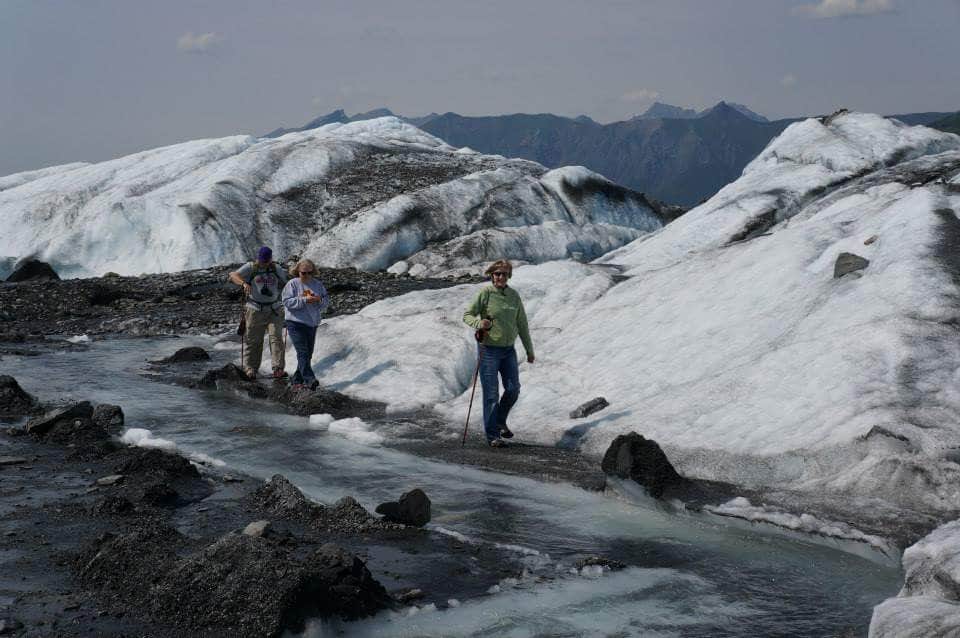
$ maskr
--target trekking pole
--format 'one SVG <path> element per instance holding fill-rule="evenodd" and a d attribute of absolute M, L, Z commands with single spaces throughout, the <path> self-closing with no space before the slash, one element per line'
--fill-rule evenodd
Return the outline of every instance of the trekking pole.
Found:
<path fill-rule="evenodd" d="M 246 309 L 246 299 L 241 299 L 241 317 L 238 326 L 237 333 L 241 339 L 241 350 L 240 369 L 244 370 L 244 358 L 246 323 L 245 311 Z"/>
<path fill-rule="evenodd" d="M 474 375 L 469 405 L 464 428 L 464 432 L 461 447 L 465 447 L 465 442 L 468 426 L 470 413 L 472 409 L 472 405 L 484 350 L 483 343 L 487 335 L 489 327 L 487 329 L 479 328 L 474 332 L 474 337 L 478 344 L 479 351 L 476 369 Z M 493 320 L 489 316 L 484 319 L 491 321 Z"/>
<path fill-rule="evenodd" d="M 461 447 L 465 447 L 465 443 L 470 415 L 473 401 L 481 363 L 483 355 L 483 348 L 481 344 L 479 350 L 480 350 L 475 371 L 473 378 L 472 387 L 466 420 L 465 423 Z"/>

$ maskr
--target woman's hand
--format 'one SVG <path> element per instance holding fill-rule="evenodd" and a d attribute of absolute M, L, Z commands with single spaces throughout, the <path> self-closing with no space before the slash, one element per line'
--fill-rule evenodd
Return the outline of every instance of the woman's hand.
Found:
<path fill-rule="evenodd" d="M 530 354 L 529 353 L 527 357 L 527 361 L 529 364 L 533 364 L 535 360 L 535 359 L 534 355 Z"/>
<path fill-rule="evenodd" d="M 481 330 L 488 330 L 492 327 L 492 323 L 491 321 L 487 319 L 482 319 L 479 325 Z"/>

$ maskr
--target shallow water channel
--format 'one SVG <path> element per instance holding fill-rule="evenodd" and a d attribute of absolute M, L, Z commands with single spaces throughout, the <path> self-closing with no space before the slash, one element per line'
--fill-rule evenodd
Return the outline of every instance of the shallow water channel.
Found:
<path fill-rule="evenodd" d="M 838 549 L 765 531 L 727 525 L 721 520 L 679 514 L 608 495 L 434 461 L 310 426 L 307 418 L 284 414 L 274 407 L 232 395 L 185 389 L 148 378 L 146 360 L 161 358 L 186 345 L 202 345 L 214 355 L 213 367 L 237 356 L 233 344 L 216 345 L 208 338 L 99 341 L 84 350 L 0 359 L 0 374 L 13 374 L 26 390 L 46 401 L 73 398 L 122 405 L 128 427 L 149 429 L 155 437 L 171 440 L 185 454 L 204 455 L 231 470 L 265 478 L 281 472 L 314 499 L 328 504 L 349 493 L 369 509 L 414 487 L 423 488 L 433 501 L 432 535 L 491 548 L 458 569 L 466 578 L 445 572 L 442 559 L 387 546 L 366 550 L 370 571 L 390 589 L 401 584 L 420 586 L 429 596 L 400 614 L 392 611 L 359 623 L 315 623 L 306 630 L 310 636 L 866 636 L 872 607 L 898 590 L 902 576 L 897 568 L 878 554 L 873 561 Z M 625 571 L 575 570 L 577 558 L 598 554 L 627 563 Z M 506 552 L 522 567 L 505 578 L 483 560 L 495 561 Z M 369 424 L 388 441 L 404 435 L 404 428 L 389 421 Z"/>

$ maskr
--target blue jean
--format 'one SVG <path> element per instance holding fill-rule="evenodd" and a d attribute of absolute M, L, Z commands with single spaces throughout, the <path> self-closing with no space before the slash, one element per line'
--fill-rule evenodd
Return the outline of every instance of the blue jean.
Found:
<path fill-rule="evenodd" d="M 507 347 L 491 346 L 478 346 L 478 356 L 480 360 L 479 376 L 482 388 L 484 429 L 488 442 L 500 437 L 500 427 L 506 425 L 507 416 L 518 398 L 520 388 L 518 363 L 516 351 L 513 346 Z M 504 392 L 498 397 L 499 392 L 498 373 L 503 380 Z"/>
<path fill-rule="evenodd" d="M 312 384 L 316 379 L 311 364 L 312 355 L 314 350 L 317 327 L 294 321 L 285 321 L 288 335 L 296 352 L 297 358 L 297 369 L 292 378 L 292 383 Z"/>

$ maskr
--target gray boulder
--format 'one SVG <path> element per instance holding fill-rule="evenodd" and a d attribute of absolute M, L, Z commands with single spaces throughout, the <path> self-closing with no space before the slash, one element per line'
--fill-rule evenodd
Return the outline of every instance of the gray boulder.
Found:
<path fill-rule="evenodd" d="M 261 510 L 275 517 L 304 521 L 312 521 L 323 514 L 324 507 L 307 499 L 301 491 L 282 475 L 276 474 L 270 480 L 247 497 L 252 504 Z"/>
<path fill-rule="evenodd" d="M 852 253 L 843 252 L 839 254 L 835 263 L 834 274 L 834 278 L 839 278 L 851 273 L 867 268 L 870 262 L 866 259 Z"/>
<path fill-rule="evenodd" d="M 118 431 L 123 427 L 125 420 L 123 411 L 120 406 L 109 404 L 99 404 L 93 409 L 92 419 L 94 423 L 109 432 L 114 431 Z"/>
<path fill-rule="evenodd" d="M 0 618 L 0 636 L 5 635 L 13 635 L 19 632 L 23 628 L 23 624 L 13 618 Z"/>
<path fill-rule="evenodd" d="M 5 375 L 0 375 L 0 417 L 17 417 L 36 413 L 40 411 L 39 405 L 35 398 L 21 388 L 13 376 Z"/>
<path fill-rule="evenodd" d="M 570 413 L 570 418 L 573 419 L 583 418 L 604 409 L 609 406 L 609 402 L 603 397 L 597 397 L 582 404 L 572 411 Z"/>
<path fill-rule="evenodd" d="M 37 260 L 29 259 L 20 263 L 8 277 L 5 282 L 41 281 L 42 280 L 60 280 L 59 276 L 50 264 Z"/>
<path fill-rule="evenodd" d="M 601 467 L 606 474 L 613 475 L 623 479 L 630 479 L 646 488 L 649 494 L 655 498 L 660 498 L 667 488 L 684 485 L 688 482 L 676 471 L 660 447 L 655 441 L 647 439 L 634 432 L 616 437 L 607 450 L 602 460 Z"/>
<path fill-rule="evenodd" d="M 82 401 L 49 411 L 28 421 L 25 427 L 28 434 L 43 436 L 50 432 L 57 424 L 70 423 L 76 420 L 85 420 L 90 421 L 93 415 L 93 408 L 89 401 Z"/>
<path fill-rule="evenodd" d="M 202 347 L 192 346 L 179 349 L 172 355 L 154 363 L 190 363 L 210 360 L 210 356 Z"/>
<path fill-rule="evenodd" d="M 398 502 L 388 502 L 382 503 L 375 508 L 376 513 L 383 515 L 388 521 L 421 527 L 431 520 L 431 501 L 421 489 L 417 488 L 402 495 Z"/>
<path fill-rule="evenodd" d="M 266 520 L 260 520 L 249 523 L 242 532 L 243 535 L 254 537 L 261 537 L 265 536 L 270 532 L 271 528 L 270 522 Z"/>

